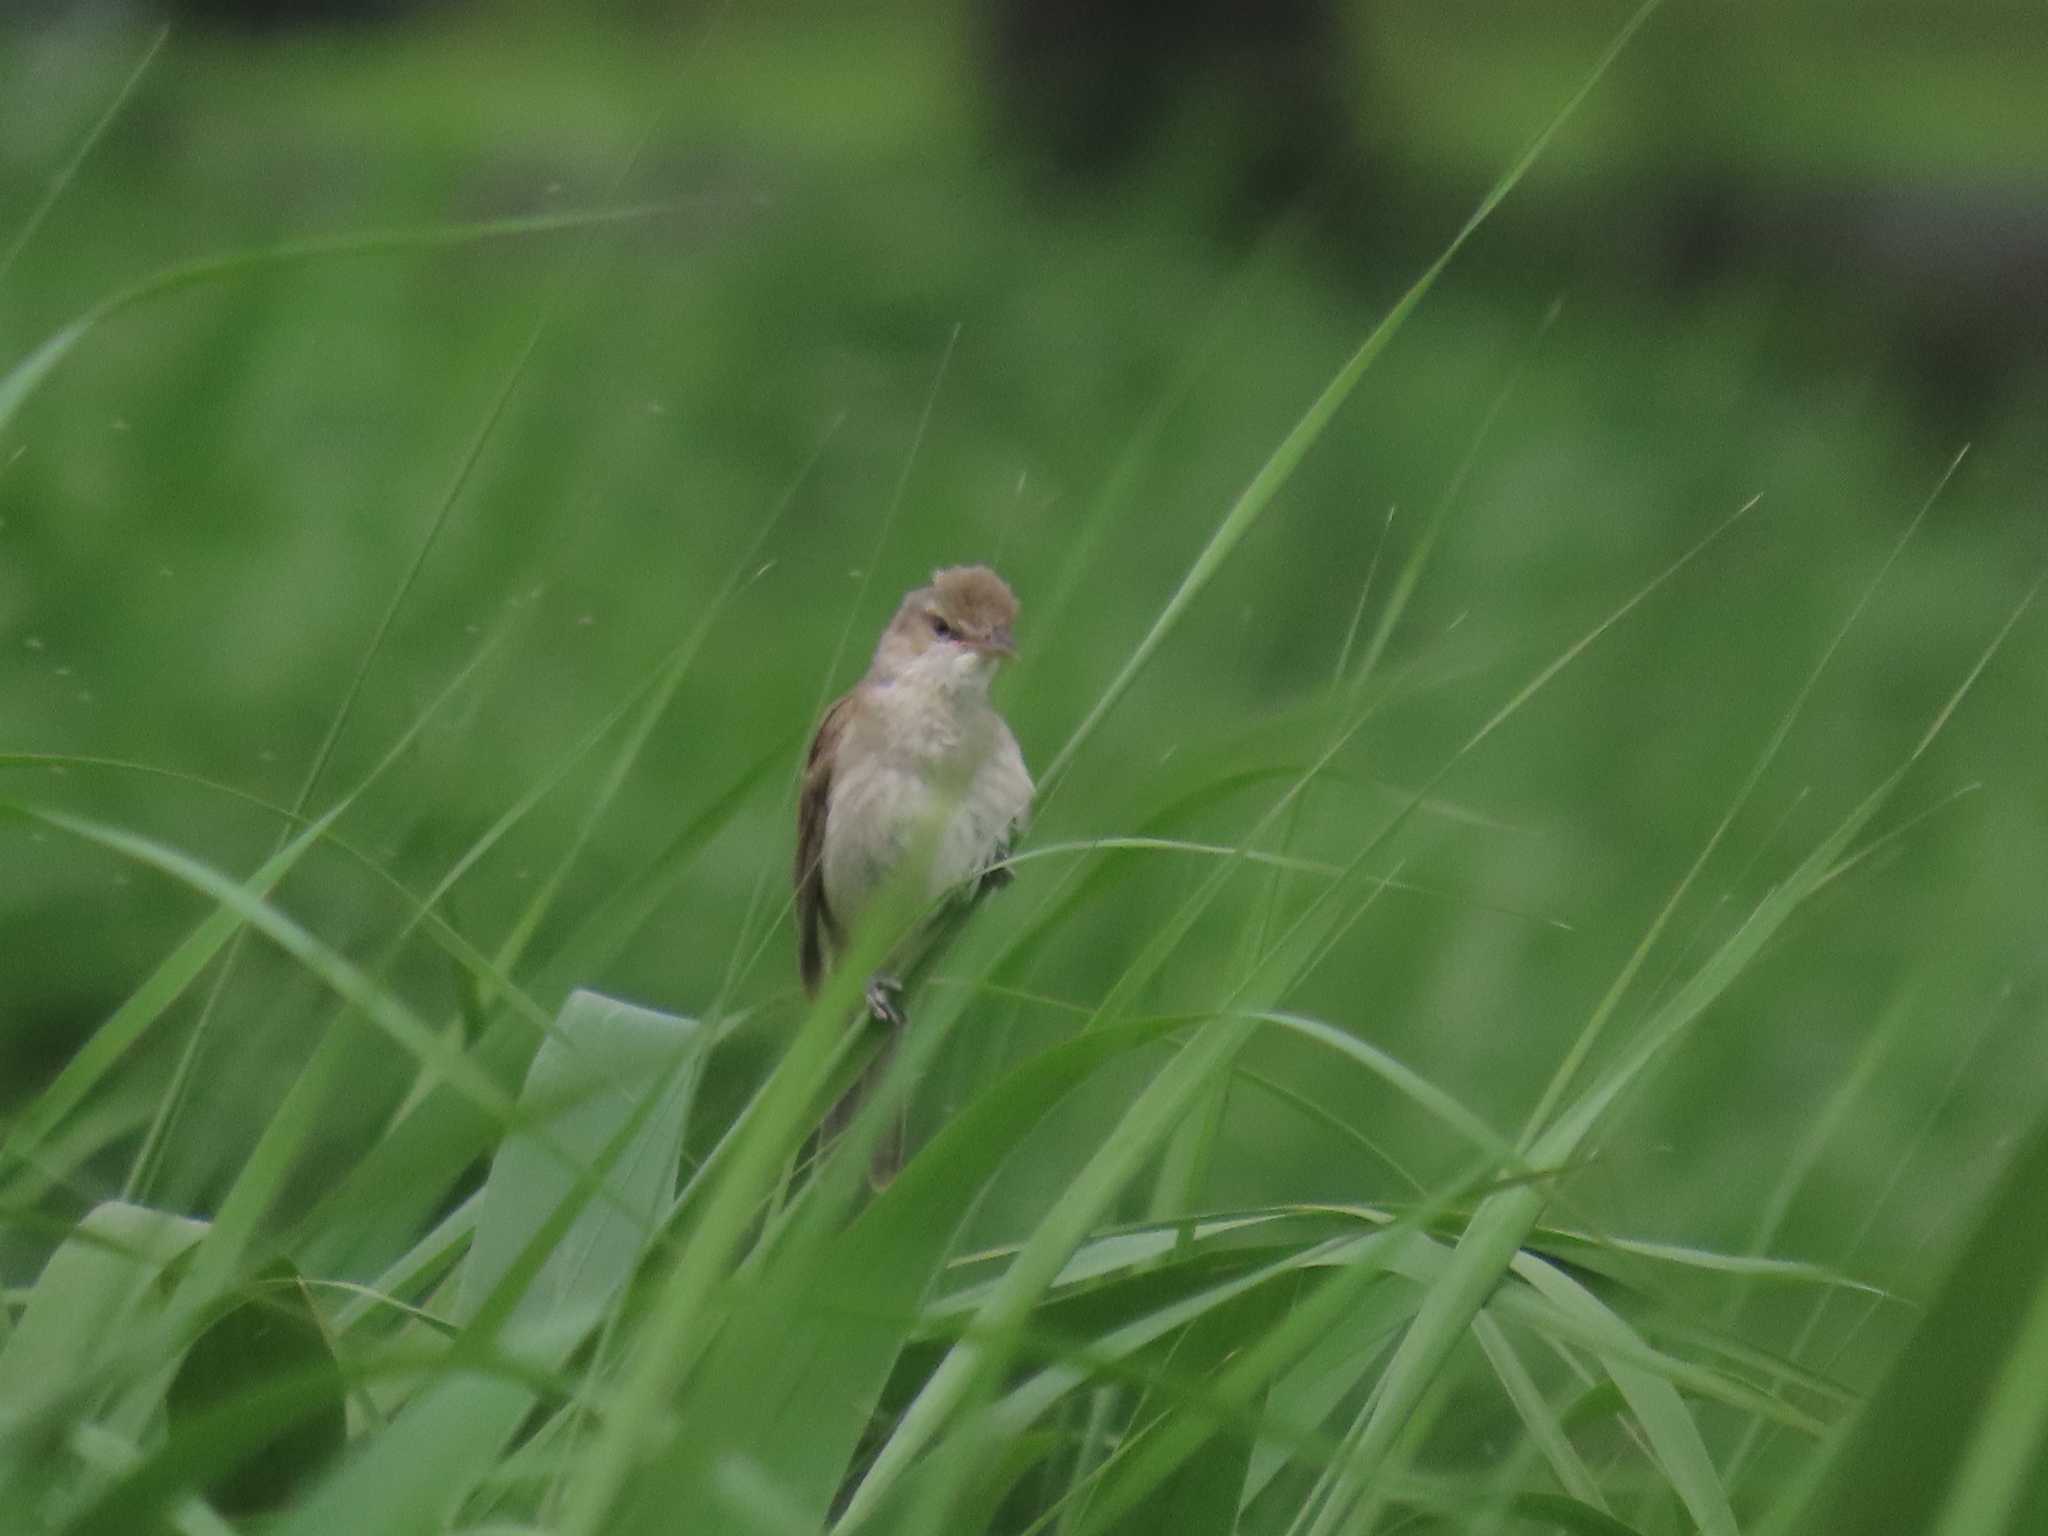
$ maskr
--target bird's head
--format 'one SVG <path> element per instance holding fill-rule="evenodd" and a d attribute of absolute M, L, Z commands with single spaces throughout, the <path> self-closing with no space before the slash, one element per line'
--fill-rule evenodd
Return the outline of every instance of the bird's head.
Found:
<path fill-rule="evenodd" d="M 876 670 L 890 677 L 927 679 L 952 691 L 970 687 L 985 689 L 998 663 L 1015 655 L 1013 631 L 1018 609 L 1013 592 L 994 571 L 984 566 L 963 566 L 937 570 L 929 585 L 909 591 L 880 641 L 875 658 Z"/>

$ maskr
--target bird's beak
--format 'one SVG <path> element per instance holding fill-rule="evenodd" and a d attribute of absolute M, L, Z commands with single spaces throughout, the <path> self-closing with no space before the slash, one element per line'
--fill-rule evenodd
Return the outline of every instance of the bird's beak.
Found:
<path fill-rule="evenodd" d="M 974 644 L 974 649 L 982 653 L 1004 659 L 1014 658 L 1015 652 L 1011 628 L 1006 625 L 993 630 L 985 639 Z"/>

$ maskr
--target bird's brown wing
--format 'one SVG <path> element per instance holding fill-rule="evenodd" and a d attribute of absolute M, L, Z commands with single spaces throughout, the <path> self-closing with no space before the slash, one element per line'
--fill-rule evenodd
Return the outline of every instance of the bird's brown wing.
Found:
<path fill-rule="evenodd" d="M 852 697 L 849 693 L 829 707 L 811 742 L 800 788 L 794 868 L 795 911 L 799 942 L 800 975 L 806 991 L 814 994 L 823 978 L 827 960 L 827 945 L 840 942 L 839 926 L 825 899 L 823 868 L 826 823 L 834 763 Z"/>

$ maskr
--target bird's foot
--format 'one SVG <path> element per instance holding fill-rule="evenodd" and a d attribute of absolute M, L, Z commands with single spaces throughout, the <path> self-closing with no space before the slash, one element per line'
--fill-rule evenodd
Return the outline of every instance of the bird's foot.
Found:
<path fill-rule="evenodd" d="M 870 980 L 865 991 L 865 1002 L 871 1018 L 899 1029 L 907 1027 L 908 1019 L 903 1002 L 903 985 L 898 979 L 885 975 L 877 975 Z"/>

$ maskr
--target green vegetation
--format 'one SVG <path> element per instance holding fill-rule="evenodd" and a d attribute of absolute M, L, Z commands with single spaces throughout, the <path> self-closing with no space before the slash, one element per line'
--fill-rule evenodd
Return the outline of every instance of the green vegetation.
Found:
<path fill-rule="evenodd" d="M 0 1527 L 27 1532 L 1169 1532 L 2020 1533 L 2048 1519 L 2048 1279 L 2040 915 L 2048 906 L 2040 560 L 2048 368 L 2016 367 L 1954 440 L 1860 295 L 1750 277 L 1672 293 L 1621 276 L 1598 190 L 1685 159 L 1626 131 L 1698 19 L 1626 20 L 1469 55 L 1401 107 L 1408 158 L 1476 205 L 1398 232 L 1358 271 L 1305 214 L 1232 245 L 1203 155 L 1166 152 L 1120 194 L 1049 189 L 992 154 L 961 74 L 965 36 L 913 9 L 824 33 L 777 14 L 571 39 L 533 13 L 258 43 L 112 32 L 1 32 L 0 315 Z M 907 584 L 968 558 L 997 564 L 1023 599 L 1022 655 L 1001 699 L 1045 784 L 1031 843 L 921 995 L 902 1074 L 920 1154 L 878 1198 L 862 1179 L 885 1100 L 816 1171 L 792 1162 L 851 1056 L 857 963 L 809 1007 L 796 989 L 784 890 L 802 737 Z M 2007 55 L 1947 143 L 1996 170 Z M 1769 166 L 1902 164 L 1872 121 Z M 1441 63 L 1444 37 L 1409 8 L 1389 11 L 1379 46 Z M 1947 102 L 1972 75 L 1952 52 L 1898 100 Z"/>

